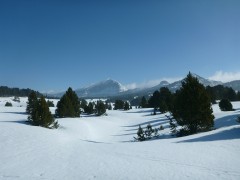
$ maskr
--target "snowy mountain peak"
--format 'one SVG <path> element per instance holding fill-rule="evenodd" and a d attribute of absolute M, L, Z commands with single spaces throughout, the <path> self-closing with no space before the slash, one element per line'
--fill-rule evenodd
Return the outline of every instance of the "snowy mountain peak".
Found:
<path fill-rule="evenodd" d="M 196 77 L 199 81 L 199 82 L 205 86 L 214 86 L 218 85 L 223 84 L 222 82 L 218 81 L 209 80 L 202 77 L 194 73 L 192 73 L 192 76 Z"/>
<path fill-rule="evenodd" d="M 113 95 L 117 95 L 118 93 L 123 92 L 127 90 L 124 86 L 117 81 L 111 79 L 107 79 L 107 80 L 96 83 L 84 88 L 79 88 L 81 89 L 76 90 L 77 95 L 80 97 L 105 97 Z"/>

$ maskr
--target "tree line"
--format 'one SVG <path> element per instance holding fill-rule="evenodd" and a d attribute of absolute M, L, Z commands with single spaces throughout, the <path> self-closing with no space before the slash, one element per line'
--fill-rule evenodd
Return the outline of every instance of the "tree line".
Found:
<path fill-rule="evenodd" d="M 33 90 L 27 88 L 27 89 L 11 88 L 10 88 L 6 86 L 0 86 L 0 97 L 5 97 L 14 96 L 25 97 L 29 95 Z M 35 92 L 39 98 L 41 95 L 42 94 L 36 91 Z"/>

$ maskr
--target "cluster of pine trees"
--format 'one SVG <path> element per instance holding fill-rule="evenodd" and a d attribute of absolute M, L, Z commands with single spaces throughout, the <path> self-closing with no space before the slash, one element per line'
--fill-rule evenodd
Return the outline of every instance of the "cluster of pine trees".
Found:
<path fill-rule="evenodd" d="M 132 109 L 132 108 L 129 102 L 127 101 L 124 102 L 123 100 L 115 100 L 114 109 L 115 110 L 124 109 L 122 110 L 127 110 Z"/>
<path fill-rule="evenodd" d="M 111 110 L 112 110 L 112 107 L 110 103 L 106 102 L 105 103 L 101 100 L 99 100 L 95 103 L 96 102 L 91 102 L 87 103 L 87 101 L 83 99 L 82 101 L 81 99 L 81 105 L 80 105 L 84 112 L 84 113 L 91 114 L 96 114 L 98 116 L 104 115 L 105 114 L 106 116 L 106 109 Z"/>
<path fill-rule="evenodd" d="M 218 85 L 213 87 L 207 86 L 206 89 L 207 91 L 210 96 L 212 104 L 216 104 L 216 100 L 227 99 L 231 101 L 240 101 L 240 91 L 236 92 L 230 87 L 225 87 L 221 85 Z"/>
<path fill-rule="evenodd" d="M 162 125 L 158 128 L 153 128 L 151 124 L 148 124 L 145 129 L 145 131 L 139 124 L 139 127 L 137 133 L 137 137 L 135 137 L 133 138 L 137 141 L 143 141 L 148 140 L 154 138 L 158 138 L 159 136 L 159 131 L 165 130 L 164 129 L 164 127 Z"/>
<path fill-rule="evenodd" d="M 168 116 L 170 124 L 170 127 L 173 133 L 178 136 L 181 136 L 193 134 L 204 131 L 208 131 L 212 129 L 214 125 L 214 118 L 213 111 L 211 107 L 211 99 L 209 94 L 206 88 L 199 82 L 197 78 L 193 76 L 190 72 L 182 82 L 182 87 L 174 93 L 171 93 L 168 88 L 164 87 L 159 90 L 161 91 L 155 91 L 146 104 L 145 96 L 142 98 L 141 105 L 143 107 L 150 107 L 154 108 L 154 111 L 156 115 L 156 110 L 160 110 L 161 113 L 170 112 L 171 116 Z M 178 131 L 176 126 L 179 126 Z"/>
<path fill-rule="evenodd" d="M 55 120 L 49 109 L 49 107 L 44 97 L 38 98 L 36 92 L 33 91 L 29 94 L 28 99 L 26 111 L 28 115 L 28 120 L 31 124 L 35 126 L 39 126 L 47 128 L 58 128 L 59 126 L 57 121 L 55 121 Z"/>

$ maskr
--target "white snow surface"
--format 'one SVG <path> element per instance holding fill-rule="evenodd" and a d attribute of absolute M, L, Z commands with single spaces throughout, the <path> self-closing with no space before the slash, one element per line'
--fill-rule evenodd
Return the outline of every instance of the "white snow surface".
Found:
<path fill-rule="evenodd" d="M 54 180 L 73 180 L 92 179 L 111 180 L 120 179 L 125 180 L 130 179 L 134 180 L 139 179 L 165 179 L 169 180 L 182 179 L 198 179 L 221 180 L 240 179 L 240 160 L 239 156 L 240 150 L 240 125 L 236 122 L 236 118 L 240 115 L 240 102 L 234 102 L 233 105 L 236 111 L 226 112 L 221 112 L 216 104 L 213 107 L 215 118 L 215 130 L 185 137 L 177 138 L 169 136 L 169 128 L 168 121 L 164 115 L 159 114 L 155 116 L 151 116 L 152 109 L 135 109 L 128 111 L 107 111 L 108 116 L 99 117 L 83 115 L 79 118 L 73 118 L 57 119 L 60 125 L 59 129 L 52 130 L 39 127 L 32 126 L 26 123 L 27 117 L 25 113 L 27 98 L 22 98 L 20 103 L 13 103 L 13 107 L 4 107 L 6 101 L 11 101 L 12 98 L 0 98 L 0 179 L 37 180 L 47 179 Z M 149 123 L 157 127 L 163 124 L 164 128 L 159 139 L 143 142 L 132 142 L 133 138 L 136 134 L 139 125 L 144 127 Z M 51 108 L 53 113 L 55 108 Z"/>

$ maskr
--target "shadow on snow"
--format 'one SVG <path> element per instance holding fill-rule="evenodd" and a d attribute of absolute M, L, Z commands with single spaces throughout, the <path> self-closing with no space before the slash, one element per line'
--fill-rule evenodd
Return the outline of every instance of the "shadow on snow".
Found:
<path fill-rule="evenodd" d="M 234 128 L 226 130 L 223 130 L 223 131 L 208 135 L 192 139 L 180 141 L 176 143 L 182 143 L 195 142 L 199 142 L 216 141 L 227 140 L 240 139 L 240 127 L 234 127 Z"/>

